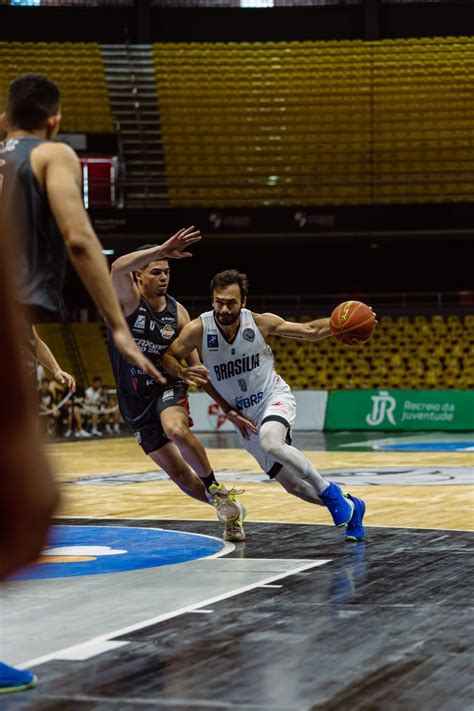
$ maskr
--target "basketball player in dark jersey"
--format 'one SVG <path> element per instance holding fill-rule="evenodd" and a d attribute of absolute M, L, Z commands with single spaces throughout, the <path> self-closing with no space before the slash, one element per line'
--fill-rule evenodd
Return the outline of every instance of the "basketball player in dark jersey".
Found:
<path fill-rule="evenodd" d="M 28 319 L 24 329 L 24 342 L 29 354 L 29 365 L 32 369 L 35 358 L 35 342 L 30 323 L 57 319 L 61 309 L 61 298 L 67 255 L 71 261 L 114 335 L 114 341 L 121 352 L 141 369 L 159 379 L 162 377 L 139 350 L 133 341 L 118 303 L 109 277 L 107 263 L 82 202 L 81 189 L 82 172 L 79 160 L 73 150 L 65 144 L 52 142 L 58 132 L 61 118 L 59 89 L 54 82 L 39 74 L 23 74 L 10 84 L 6 114 L 2 114 L 2 122 L 6 131 L 6 139 L 0 146 L 2 185 L 1 214 L 5 236 L 15 248 L 16 263 L 14 272 L 19 302 L 28 310 Z"/>
<path fill-rule="evenodd" d="M 41 74 L 23 74 L 11 83 L 8 94 L 6 112 L 0 118 L 7 138 L 0 146 L 0 181 L 1 185 L 0 218 L 3 238 L 8 241 L 13 257 L 11 272 L 14 278 L 17 302 L 24 308 L 15 314 L 21 326 L 24 358 L 32 389 L 36 388 L 36 356 L 37 346 L 32 323 L 58 319 L 67 255 L 110 328 L 118 350 L 141 370 L 161 382 L 166 382 L 162 375 L 137 347 L 128 328 L 111 282 L 107 263 L 82 202 L 81 188 L 82 174 L 80 163 L 74 152 L 67 144 L 52 142 L 59 130 L 61 116 L 59 87 L 52 81 Z M 31 672 L 16 670 L 6 665 L 0 665 L 0 692 L 20 690 L 34 685 L 35 677 Z M 200 238 L 176 239 L 171 246 L 172 253 L 180 252 Z M 44 538 L 45 528 L 39 531 Z"/>
<path fill-rule="evenodd" d="M 113 339 L 109 339 L 111 360 L 116 381 L 119 406 L 123 419 L 133 431 L 142 449 L 186 493 L 192 497 L 215 506 L 219 519 L 225 523 L 224 540 L 241 541 L 245 538 L 242 526 L 245 510 L 233 493 L 217 482 L 203 446 L 190 430 L 186 382 L 172 377 L 166 385 L 158 383 L 125 360 L 114 346 Z M 162 355 L 190 320 L 189 314 L 183 306 L 167 293 L 170 276 L 169 261 L 162 256 L 162 249 L 156 245 L 145 245 L 134 252 L 121 257 L 112 264 L 112 280 L 131 332 L 139 348 L 158 365 Z M 247 428 L 253 429 L 253 425 L 235 411 L 230 411 L 229 417 L 244 435 Z M 196 354 L 189 354 L 188 366 L 200 365 Z M 181 231 L 176 235 L 198 235 L 192 227 Z M 211 386 L 208 391 L 214 397 L 223 402 Z"/>

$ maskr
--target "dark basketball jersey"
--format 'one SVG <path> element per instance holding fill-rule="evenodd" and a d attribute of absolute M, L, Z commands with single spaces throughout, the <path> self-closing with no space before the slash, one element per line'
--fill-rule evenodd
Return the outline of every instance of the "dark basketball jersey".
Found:
<path fill-rule="evenodd" d="M 32 171 L 30 157 L 32 150 L 44 141 L 35 137 L 10 139 L 0 144 L 0 175 L 2 186 L 0 204 L 2 222 L 4 226 L 4 235 L 10 242 L 16 262 L 13 272 L 16 280 L 18 301 L 26 306 L 43 310 L 53 315 L 59 315 L 66 262 L 66 251 L 64 243 L 49 206 L 47 196 Z"/>
<path fill-rule="evenodd" d="M 167 385 L 162 385 L 158 383 L 151 377 L 126 360 L 122 354 L 118 351 L 109 332 L 108 337 L 110 358 L 117 387 L 117 395 L 120 411 L 126 423 L 133 429 L 138 429 L 150 415 L 152 409 L 158 394 L 178 383 L 183 381 L 172 378 L 169 374 L 165 374 Z M 178 335 L 178 312 L 176 300 L 168 295 L 166 308 L 159 312 L 154 312 L 147 301 L 142 296 L 137 310 L 126 318 L 133 337 L 140 350 L 161 370 L 160 365 L 161 356 Z"/>

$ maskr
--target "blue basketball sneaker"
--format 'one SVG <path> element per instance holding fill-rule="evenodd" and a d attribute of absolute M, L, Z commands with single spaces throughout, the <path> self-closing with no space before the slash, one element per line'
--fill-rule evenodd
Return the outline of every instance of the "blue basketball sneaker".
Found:
<path fill-rule="evenodd" d="M 347 497 L 354 503 L 354 511 L 351 519 L 347 526 L 345 534 L 345 541 L 358 542 L 365 540 L 365 532 L 362 522 L 365 512 L 366 506 L 364 501 L 347 493 Z"/>
<path fill-rule="evenodd" d="M 25 670 L 20 670 L 0 662 L 0 694 L 10 693 L 29 689 L 35 686 L 37 682 L 37 677 L 32 672 Z"/>
<path fill-rule="evenodd" d="M 352 518 L 354 507 L 343 494 L 340 488 L 335 483 L 330 482 L 329 486 L 320 494 L 320 497 L 329 510 L 333 518 L 334 524 L 338 527 L 342 527 L 348 524 Z"/>

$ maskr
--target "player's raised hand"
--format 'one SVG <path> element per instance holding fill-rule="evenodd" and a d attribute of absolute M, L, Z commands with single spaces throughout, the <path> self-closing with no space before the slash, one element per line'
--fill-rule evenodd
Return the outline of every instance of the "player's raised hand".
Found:
<path fill-rule="evenodd" d="M 192 253 L 187 251 L 182 251 L 187 249 L 192 245 L 202 239 L 200 231 L 193 226 L 181 229 L 160 246 L 159 251 L 164 258 L 172 258 L 179 259 L 188 257 L 192 257 Z"/>
<path fill-rule="evenodd" d="M 112 335 L 117 348 L 124 356 L 127 360 L 135 365 L 142 371 L 149 375 L 157 382 L 163 385 L 167 383 L 166 379 L 147 357 L 140 351 L 132 337 L 128 327 L 125 323 L 124 325 L 116 328 L 112 330 Z"/>
<path fill-rule="evenodd" d="M 194 365 L 182 369 L 180 376 L 188 385 L 192 385 L 197 386 L 206 385 L 209 381 L 209 371 L 205 366 L 201 365 Z"/>
<path fill-rule="evenodd" d="M 245 417 L 235 410 L 229 410 L 225 415 L 228 420 L 237 428 L 244 439 L 249 440 L 250 438 L 248 430 L 257 435 L 257 429 L 253 422 Z"/>

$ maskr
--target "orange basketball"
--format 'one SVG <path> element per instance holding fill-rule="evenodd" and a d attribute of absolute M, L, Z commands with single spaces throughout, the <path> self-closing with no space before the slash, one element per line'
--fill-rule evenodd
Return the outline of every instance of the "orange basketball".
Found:
<path fill-rule="evenodd" d="M 367 341 L 371 336 L 375 329 L 375 315 L 369 306 L 359 301 L 347 301 L 338 305 L 331 314 L 330 321 L 330 329 L 333 336 L 341 343 L 345 345 L 358 345 Z"/>

